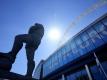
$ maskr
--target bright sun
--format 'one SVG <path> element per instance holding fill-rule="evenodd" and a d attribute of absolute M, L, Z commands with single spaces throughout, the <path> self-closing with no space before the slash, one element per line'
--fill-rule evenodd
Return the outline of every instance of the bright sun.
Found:
<path fill-rule="evenodd" d="M 60 29 L 56 28 L 52 28 L 51 30 L 50 28 L 48 35 L 50 39 L 56 41 L 60 40 L 61 36 L 61 33 Z"/>

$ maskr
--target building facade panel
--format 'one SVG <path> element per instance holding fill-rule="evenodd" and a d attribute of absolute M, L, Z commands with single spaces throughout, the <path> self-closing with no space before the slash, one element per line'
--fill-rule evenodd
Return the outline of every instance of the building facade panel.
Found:
<path fill-rule="evenodd" d="M 86 47 L 87 48 L 87 52 L 89 52 L 93 50 L 94 48 L 95 50 L 95 47 L 91 39 L 86 40 L 88 41 L 84 41 L 83 48 Z"/>
<path fill-rule="evenodd" d="M 85 55 L 83 54 L 87 53 L 87 49 L 84 45 L 84 41 L 82 40 L 80 36 L 78 36 L 78 39 L 77 37 L 76 42 L 78 50 L 80 56 Z"/>
<path fill-rule="evenodd" d="M 62 51 L 60 50 L 57 51 L 58 61 L 59 65 L 58 68 L 62 66 L 63 65 L 63 61 L 61 60 L 63 60 L 62 55 Z"/>
<path fill-rule="evenodd" d="M 107 27 L 107 17 L 105 17 L 102 21 L 104 25 L 106 25 Z"/>
<path fill-rule="evenodd" d="M 92 26 L 91 28 L 87 30 L 88 33 L 92 41 L 96 48 L 104 44 L 104 42 L 100 36 Z"/>

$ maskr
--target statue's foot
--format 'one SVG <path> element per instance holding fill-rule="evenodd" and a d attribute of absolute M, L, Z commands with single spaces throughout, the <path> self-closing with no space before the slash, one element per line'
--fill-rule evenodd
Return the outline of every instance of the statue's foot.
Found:
<path fill-rule="evenodd" d="M 8 53 L 6 53 L 0 52 L 0 55 L 4 57 L 5 58 L 9 59 L 13 64 L 14 62 L 16 57 L 13 57 L 10 52 Z"/>

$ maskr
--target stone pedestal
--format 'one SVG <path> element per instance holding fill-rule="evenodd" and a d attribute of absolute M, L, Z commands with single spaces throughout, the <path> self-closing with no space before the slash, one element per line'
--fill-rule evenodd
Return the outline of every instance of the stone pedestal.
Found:
<path fill-rule="evenodd" d="M 1 70 L 0 71 L 0 78 L 4 79 L 15 80 L 36 80 L 38 79 L 30 78 L 26 77 L 26 76 L 15 73 L 7 71 Z"/>
<path fill-rule="evenodd" d="M 12 62 L 6 57 L 2 54 L 0 54 L 0 68 L 1 70 L 10 71 L 12 66 Z"/>

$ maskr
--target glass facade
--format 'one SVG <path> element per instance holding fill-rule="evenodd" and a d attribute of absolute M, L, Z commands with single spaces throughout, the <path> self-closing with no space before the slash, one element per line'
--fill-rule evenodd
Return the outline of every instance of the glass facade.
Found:
<path fill-rule="evenodd" d="M 102 24 L 106 24 L 107 23 L 107 21 L 106 21 L 106 23 L 105 22 L 101 24 L 101 22 L 98 27 L 96 26 L 94 27 L 98 32 L 101 37 L 104 40 L 105 43 L 107 42 L 107 25 L 102 25 Z M 107 19 L 106 19 L 107 20 Z M 103 21 L 102 22 L 103 22 Z"/>
<path fill-rule="evenodd" d="M 62 66 L 63 65 L 63 61 L 61 60 L 63 60 L 61 52 L 62 54 L 62 51 L 60 50 L 57 51 L 58 63 L 58 68 Z"/>
<path fill-rule="evenodd" d="M 103 40 L 102 39 L 99 35 L 92 26 L 91 28 L 87 30 L 88 34 L 89 34 L 90 38 L 95 46 L 96 48 L 102 45 L 103 44 L 104 44 Z"/>
<path fill-rule="evenodd" d="M 103 24 L 107 26 L 107 16 L 106 18 L 102 20 Z"/>
<path fill-rule="evenodd" d="M 80 36 L 80 35 L 76 38 L 76 42 L 79 54 L 82 55 L 86 53 L 87 51 L 86 47 L 84 46 L 84 42 Z"/>
<path fill-rule="evenodd" d="M 75 37 L 71 39 L 64 45 L 52 55 L 48 58 L 44 64 L 43 69 L 43 73 L 44 77 L 51 73 L 52 72 L 65 65 L 70 62 L 71 62 L 76 59 L 83 55 L 88 53 L 88 52 L 92 51 L 101 46 L 107 43 L 107 18 L 103 19 L 96 23 L 90 26 L 89 26 L 79 34 L 75 36 L 73 36 Z"/>
<path fill-rule="evenodd" d="M 52 57 L 51 59 L 52 59 L 51 63 L 52 67 L 51 66 L 51 71 L 54 71 L 57 67 L 58 69 L 58 57 L 56 52 Z"/>

